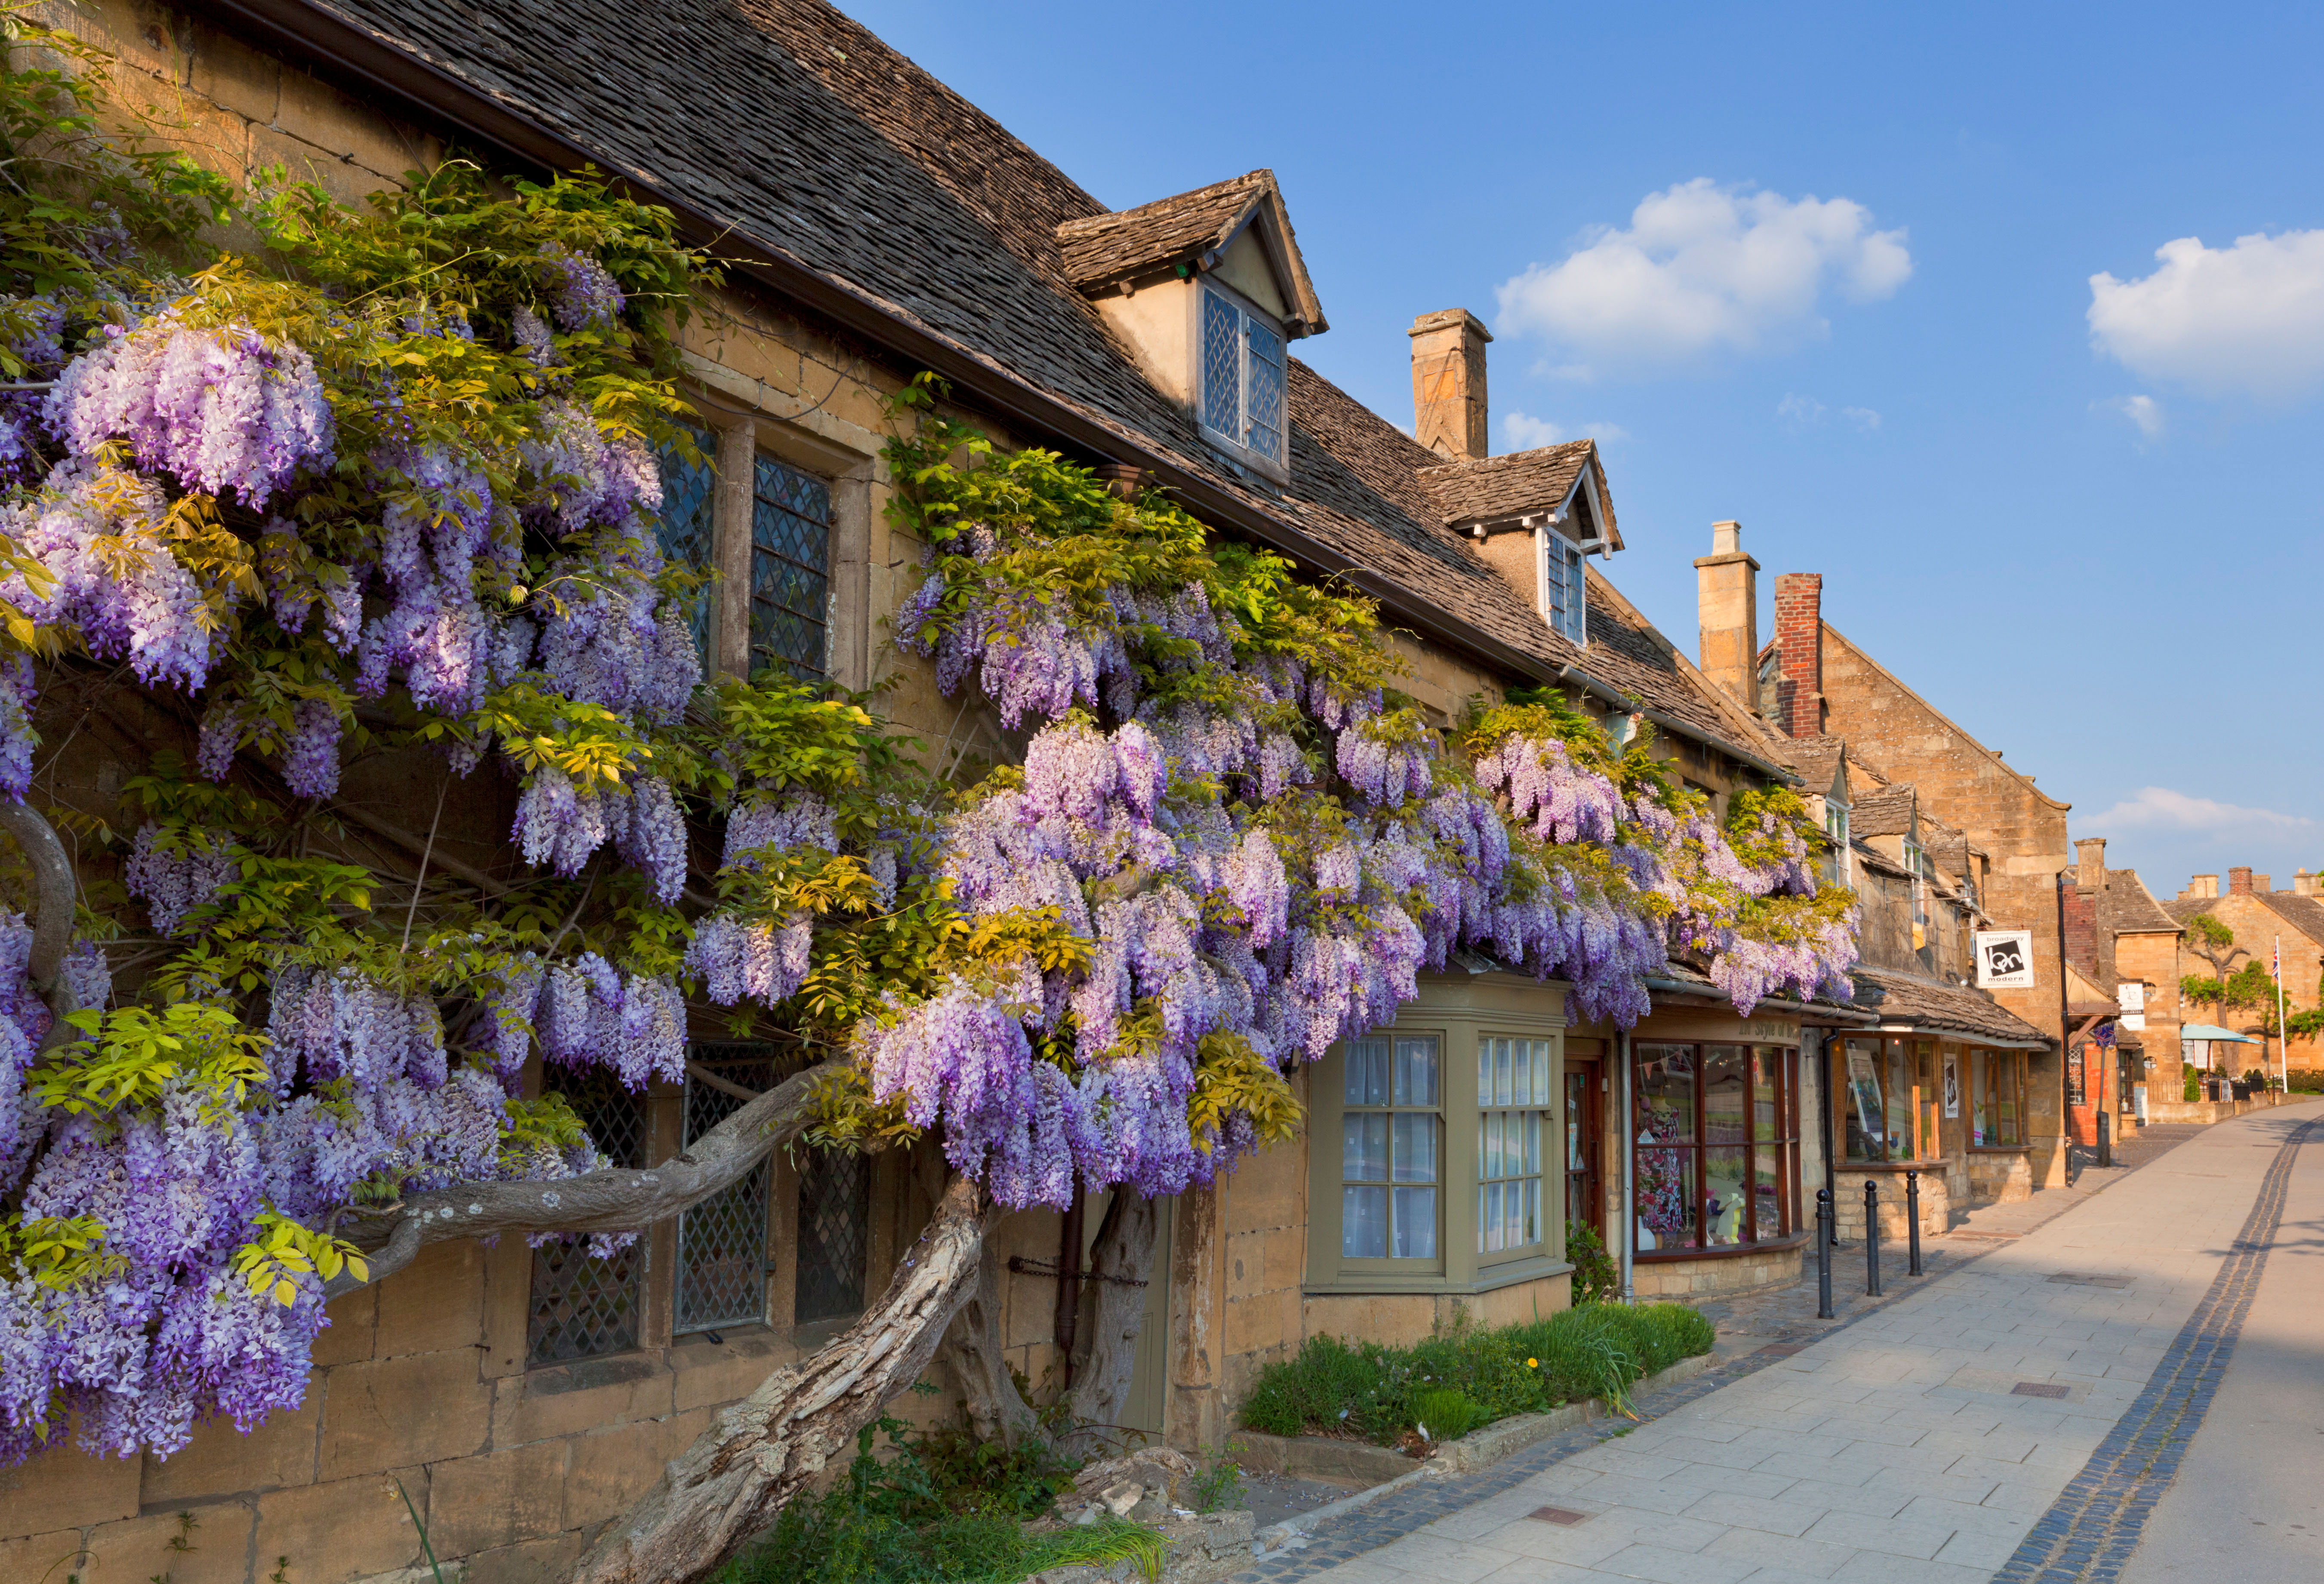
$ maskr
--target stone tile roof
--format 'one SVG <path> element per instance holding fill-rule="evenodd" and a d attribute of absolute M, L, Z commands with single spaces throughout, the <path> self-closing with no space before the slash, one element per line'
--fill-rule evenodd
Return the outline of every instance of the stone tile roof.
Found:
<path fill-rule="evenodd" d="M 1856 837 L 1914 834 L 1916 791 L 1910 782 L 1886 787 L 1857 797 L 1850 809 L 1849 833 Z"/>
<path fill-rule="evenodd" d="M 1775 737 L 1774 757 L 1801 776 L 1806 791 L 1821 796 L 1829 792 L 1846 752 L 1844 740 L 1837 736 L 1826 734 L 1803 738 Z"/>
<path fill-rule="evenodd" d="M 2315 942 L 2324 944 L 2324 898 L 2288 892 L 2272 891 L 2259 898 L 2272 910 L 2290 925 Z"/>
<path fill-rule="evenodd" d="M 2199 914 L 2208 912 L 2220 898 L 2194 898 L 2190 899 L 2173 899 L 2161 903 L 2165 913 L 2182 926 L 2186 921 Z"/>
<path fill-rule="evenodd" d="M 1071 278 L 1058 233 L 1108 216 L 1105 207 L 992 119 L 823 0 L 739 0 L 732 6 L 655 8 L 651 49 L 638 48 L 634 11 L 600 0 L 300 0 L 311 19 L 301 37 L 347 28 L 368 48 L 420 62 L 501 113 L 543 129 L 622 177 L 731 232 L 721 249 L 784 255 L 917 332 L 936 336 L 1001 377 L 1042 392 L 1094 428 L 1195 478 L 1254 517 L 1300 533 L 1396 595 L 1401 611 L 1488 638 L 1548 670 L 1570 665 L 1715 741 L 1757 754 L 1764 746 L 1696 690 L 1667 642 L 1591 573 L 1593 641 L 1585 652 L 1559 635 L 1450 528 L 1419 474 L 1443 462 L 1296 360 L 1290 362 L 1291 488 L 1278 493 L 1216 456 L 1185 413 L 1144 378 Z"/>
<path fill-rule="evenodd" d="M 1858 967 L 1850 973 L 1858 988 L 1858 1002 L 1877 1008 L 1884 1024 L 1903 1023 L 1941 1033 L 1946 1032 L 2014 1042 L 2054 1040 L 1991 999 L 1987 993 L 1970 987 L 1949 985 L 1886 969 Z"/>
<path fill-rule="evenodd" d="M 2131 933 L 2176 933 L 2182 926 L 2149 891 L 2135 870 L 2108 870 L 2105 887 L 2100 895 L 2097 917 L 2099 927 L 2117 935 Z"/>
<path fill-rule="evenodd" d="M 1596 442 L 1586 438 L 1521 452 L 1442 464 L 1424 470 L 1421 477 L 1444 521 L 1451 524 L 1494 520 L 1538 511 L 1554 510 L 1566 497 L 1585 467 L 1597 460 Z M 1620 541 L 1601 465 L 1598 474 L 1601 487 L 1591 503 L 1607 538 L 1619 548 Z"/>

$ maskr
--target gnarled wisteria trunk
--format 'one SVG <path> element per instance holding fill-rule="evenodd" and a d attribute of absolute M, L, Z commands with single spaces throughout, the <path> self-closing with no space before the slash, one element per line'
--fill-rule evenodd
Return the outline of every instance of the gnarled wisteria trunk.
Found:
<path fill-rule="evenodd" d="M 1096 1290 L 1088 1355 L 1077 1370 L 1068 1399 L 1068 1427 L 1060 1437 L 1060 1449 L 1077 1456 L 1093 1456 L 1119 1447 L 1124 1438 L 1123 1414 L 1127 1410 L 1138 1340 L 1144 1319 L 1163 1204 L 1125 1187 L 1116 1188 L 1092 1248 L 1088 1278 Z"/>
<path fill-rule="evenodd" d="M 708 1430 L 668 1466 L 651 1491 L 604 1533 L 568 1576 L 571 1584 L 682 1584 L 709 1572 L 732 1556 L 845 1450 L 856 1433 L 927 1369 L 952 1320 L 977 1286 L 989 1229 L 978 1184 L 956 1174 L 949 1184 L 933 1221 L 896 1270 L 881 1297 L 848 1331 L 807 1360 L 778 1369 L 743 1401 L 721 1412 Z"/>

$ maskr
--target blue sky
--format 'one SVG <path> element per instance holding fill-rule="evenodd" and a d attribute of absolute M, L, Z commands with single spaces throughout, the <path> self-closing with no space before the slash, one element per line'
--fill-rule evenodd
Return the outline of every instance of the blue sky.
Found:
<path fill-rule="evenodd" d="M 844 0 L 844 7 L 1118 208 L 1266 165 L 1276 169 L 1332 329 L 1298 354 L 1388 418 L 1411 421 L 1406 327 L 1420 312 L 1464 305 L 1490 323 L 1495 449 L 1598 434 L 1628 547 L 1609 573 L 1683 645 L 1695 633 L 1692 569 L 1717 518 L 1738 518 L 1764 573 L 1821 571 L 1828 619 L 2050 791 L 2166 898 L 2195 873 L 2247 861 L 2287 886 L 2295 867 L 2324 868 L 2324 750 L 2315 731 L 2324 377 L 2323 11 L 2289 7 L 1574 7 L 1504 5 L 1103 7 L 1049 3 Z"/>

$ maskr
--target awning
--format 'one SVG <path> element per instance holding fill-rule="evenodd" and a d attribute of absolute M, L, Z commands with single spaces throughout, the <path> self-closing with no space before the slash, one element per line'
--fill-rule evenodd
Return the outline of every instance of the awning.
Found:
<path fill-rule="evenodd" d="M 2258 1044 L 2263 1042 L 2249 1036 L 2236 1033 L 2220 1027 L 2200 1024 L 2182 1024 L 2178 1031 L 2181 1040 Z"/>

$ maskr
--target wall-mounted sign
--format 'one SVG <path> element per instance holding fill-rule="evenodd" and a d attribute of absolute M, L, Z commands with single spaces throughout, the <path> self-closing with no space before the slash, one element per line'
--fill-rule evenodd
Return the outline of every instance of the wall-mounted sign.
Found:
<path fill-rule="evenodd" d="M 2141 1014 L 2144 1011 L 2146 985 L 2141 981 L 2123 981 L 2118 987 L 2117 1003 L 2121 1011 L 2126 1014 Z"/>
<path fill-rule="evenodd" d="M 2033 932 L 2029 930 L 1975 932 L 1973 937 L 1977 963 L 1976 983 L 1982 989 L 2032 989 L 2035 984 L 2032 947 Z"/>

